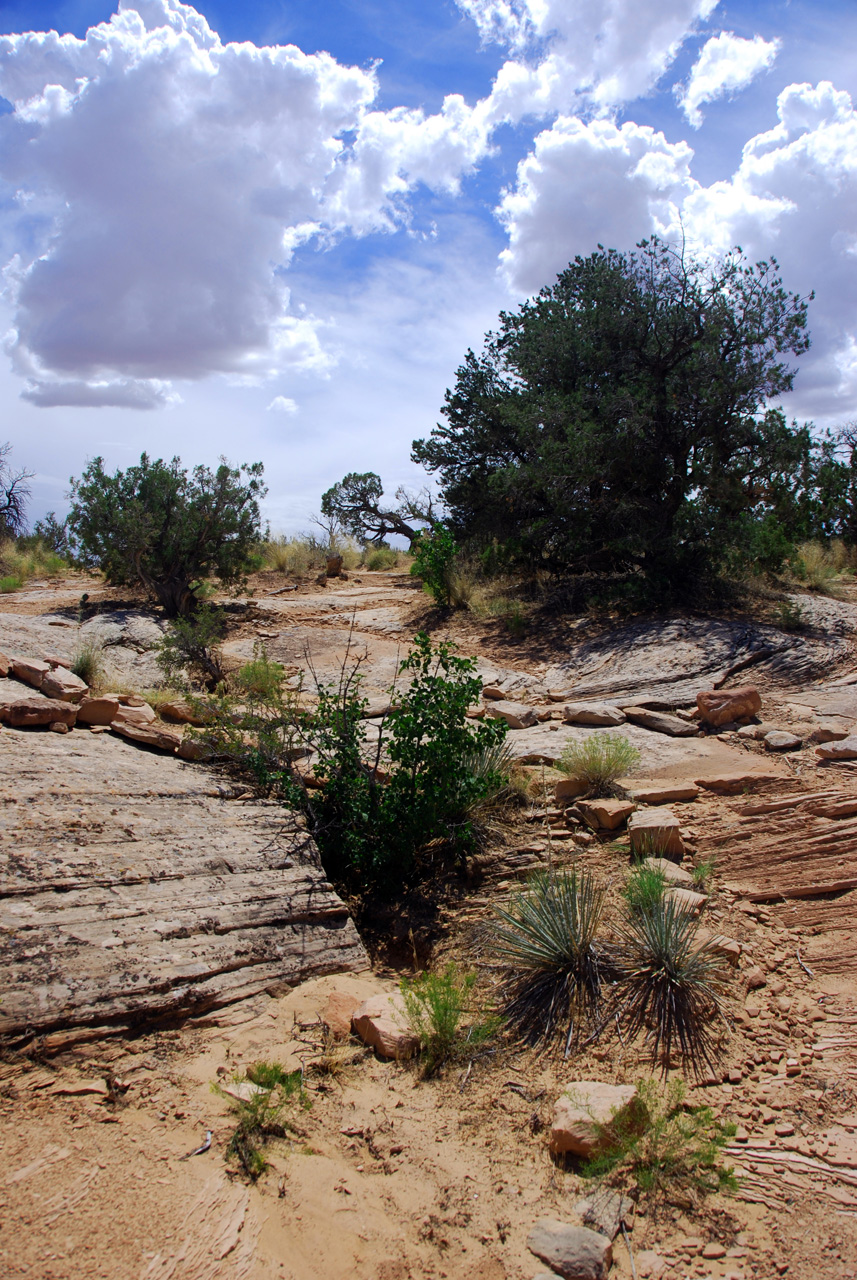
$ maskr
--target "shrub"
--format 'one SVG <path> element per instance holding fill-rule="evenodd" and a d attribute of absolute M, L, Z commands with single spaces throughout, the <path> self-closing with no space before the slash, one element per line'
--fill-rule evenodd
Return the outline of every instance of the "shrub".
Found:
<path fill-rule="evenodd" d="M 414 562 L 411 567 L 411 573 L 421 578 L 425 589 L 432 595 L 437 605 L 444 607 L 450 605 L 451 575 L 457 548 L 452 532 L 444 524 L 434 523 L 430 529 L 419 533 L 413 542 Z"/>
<path fill-rule="evenodd" d="M 20 589 L 24 584 L 23 578 L 18 575 L 6 575 L 0 579 L 0 592 L 5 594 L 14 592 Z"/>
<path fill-rule="evenodd" d="M 72 480 L 72 505 L 67 524 L 78 543 L 85 564 L 98 564 L 111 585 L 138 583 L 160 602 L 169 617 L 188 616 L 196 611 L 202 582 L 212 576 L 228 587 L 243 582 L 260 538 L 260 501 L 265 495 L 261 463 L 232 468 L 223 459 L 215 472 L 201 465 L 185 473 L 179 459 L 151 461 L 144 452 L 138 465 L 108 476 L 99 457 L 89 463 L 80 480 Z"/>
<path fill-rule="evenodd" d="M 235 679 L 240 690 L 262 700 L 272 700 L 276 698 L 285 677 L 285 671 L 282 665 L 269 659 L 263 646 L 257 641 L 254 645 L 253 660 L 240 669 Z"/>
<path fill-rule="evenodd" d="M 838 572 L 833 557 L 828 549 L 818 542 L 803 542 L 798 548 L 798 557 L 795 566 L 797 574 L 811 590 L 822 592 L 826 591 Z"/>
<path fill-rule="evenodd" d="M 368 552 L 366 559 L 366 566 L 368 570 L 373 571 L 389 570 L 397 566 L 399 562 L 399 553 L 391 548 L 386 547 L 382 548 L 376 548 Z"/>
<path fill-rule="evenodd" d="M 592 733 L 583 742 L 572 742 L 567 745 L 556 766 L 570 777 L 587 783 L 591 794 L 597 796 L 607 794 L 617 779 L 633 771 L 639 765 L 640 753 L 624 736 L 614 733 Z"/>
<path fill-rule="evenodd" d="M 192 615 L 175 619 L 158 647 L 156 661 L 167 679 L 180 687 L 190 678 L 200 680 L 212 693 L 225 679 L 219 645 L 225 636 L 225 621 L 223 610 L 206 604 L 198 607 Z"/>
<path fill-rule="evenodd" d="M 466 1031 L 462 1027 L 462 1020 L 468 1012 L 476 979 L 476 972 L 462 972 L 451 961 L 441 973 L 423 973 L 413 980 L 403 980 L 401 986 L 409 1027 L 419 1039 L 423 1074 L 432 1075 L 448 1062 L 480 1048 L 497 1027 L 496 1019 L 472 1020 Z"/>
<path fill-rule="evenodd" d="M 776 624 L 781 628 L 789 632 L 799 632 L 806 628 L 807 620 L 803 606 L 798 602 L 791 599 L 787 599 L 779 604 L 776 613 Z"/>
<path fill-rule="evenodd" d="M 644 1032 L 650 1044 L 652 1064 L 660 1061 L 664 1075 L 670 1070 L 673 1048 L 680 1049 L 684 1062 L 698 1075 L 704 1066 L 711 1067 L 715 1047 L 709 1024 L 721 1013 L 720 999 L 724 985 L 723 961 L 709 940 L 697 942 L 698 920 L 667 896 L 658 905 L 629 914 L 620 932 L 618 955 L 623 992 L 621 1014 L 632 1037 Z"/>
<path fill-rule="evenodd" d="M 733 1169 L 721 1163 L 722 1149 L 735 1134 L 737 1126 L 717 1121 L 709 1107 L 686 1109 L 684 1082 L 672 1080 L 662 1092 L 651 1079 L 637 1084 L 638 1095 L 649 1116 L 649 1125 L 641 1132 L 631 1124 L 623 1125 L 621 1114 L 602 1127 L 608 1146 L 583 1168 L 583 1177 L 604 1178 L 615 1183 L 633 1182 L 639 1191 L 654 1201 L 665 1200 L 687 1208 L 693 1207 L 700 1196 L 717 1191 L 738 1189 Z"/>
<path fill-rule="evenodd" d="M 93 636 L 80 636 L 71 657 L 70 664 L 70 671 L 82 680 L 91 688 L 101 686 L 105 678 L 104 649 L 101 640 Z"/>
<path fill-rule="evenodd" d="M 255 1086 L 246 1100 L 232 1098 L 219 1086 L 215 1086 L 215 1091 L 229 1098 L 231 1108 L 237 1122 L 226 1148 L 226 1158 L 236 1157 L 245 1173 L 254 1182 L 268 1167 L 261 1150 L 270 1137 L 286 1137 L 296 1126 L 286 1118 L 285 1111 L 295 1101 L 307 1108 L 309 1103 L 303 1088 L 301 1071 L 287 1072 L 279 1063 L 262 1061 L 254 1064 L 242 1075 L 233 1076 L 235 1082 Z"/>
<path fill-rule="evenodd" d="M 598 1030 L 602 999 L 602 984 L 606 954 L 596 939 L 604 908 L 605 894 L 587 871 L 569 870 L 536 875 L 506 908 L 495 908 L 496 922 L 493 927 L 490 947 L 505 969 L 503 1011 L 510 1023 L 531 1044 L 545 1044 L 562 1039 L 565 1057 L 585 1027 L 594 1024 Z"/>

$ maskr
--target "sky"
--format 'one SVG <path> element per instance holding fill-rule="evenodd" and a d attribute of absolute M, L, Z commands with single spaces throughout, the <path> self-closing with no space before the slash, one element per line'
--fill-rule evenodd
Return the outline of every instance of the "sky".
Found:
<path fill-rule="evenodd" d="M 603 245 L 626 251 L 653 232 L 708 259 L 739 245 L 752 261 L 776 255 L 786 288 L 809 295 L 812 342 L 784 408 L 821 428 L 857 419 L 857 7 L 853 0 L 359 0 L 198 0 L 196 7 L 173 0 L 0 0 L 0 439 L 12 442 L 14 462 L 33 471 L 31 519 L 67 510 L 69 481 L 96 455 L 111 469 L 131 465 L 142 453 L 194 463 L 264 461 L 269 492 L 264 511 L 275 533 L 305 530 L 324 490 L 351 471 L 377 471 L 388 494 L 427 479 L 410 461 L 411 442 L 430 433 L 467 348 L 477 349 L 499 315 L 552 281 L 571 259 Z"/>

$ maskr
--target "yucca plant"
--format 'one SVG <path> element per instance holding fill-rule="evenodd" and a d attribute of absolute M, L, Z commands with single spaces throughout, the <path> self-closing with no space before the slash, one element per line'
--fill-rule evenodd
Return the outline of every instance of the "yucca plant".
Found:
<path fill-rule="evenodd" d="M 684 1062 L 698 1076 L 704 1066 L 712 1067 L 715 1045 L 710 1027 L 715 1018 L 722 1017 L 721 1000 L 725 985 L 723 961 L 710 942 L 697 940 L 698 923 L 695 917 L 668 895 L 646 909 L 630 913 L 620 931 L 618 949 L 619 977 L 624 992 L 619 1014 L 632 1038 L 643 1032 L 650 1045 L 652 1065 L 660 1062 L 664 1076 L 668 1073 L 674 1048 L 681 1050 Z"/>
<path fill-rule="evenodd" d="M 491 948 L 506 972 L 503 988 L 503 1011 L 512 1026 L 532 1045 L 545 1045 L 561 1040 L 565 1057 L 586 1027 L 598 1030 L 602 1003 L 602 985 L 606 954 L 596 938 L 604 909 L 605 892 L 587 871 L 571 870 L 537 874 L 506 908 L 496 908 Z"/>

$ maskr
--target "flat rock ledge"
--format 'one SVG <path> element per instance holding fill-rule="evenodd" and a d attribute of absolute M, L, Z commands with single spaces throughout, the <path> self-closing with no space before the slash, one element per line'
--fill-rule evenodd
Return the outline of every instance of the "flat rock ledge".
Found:
<path fill-rule="evenodd" d="M 49 735 L 7 730 L 0 735 L 0 772 L 9 781 L 0 804 L 0 1035 L 19 1038 L 91 1027 L 121 1031 L 161 1018 L 197 1014 L 267 991 L 273 994 L 319 975 L 368 968 L 368 958 L 346 908 L 326 880 L 314 844 L 298 817 L 278 805 L 243 796 L 246 790 L 195 764 L 139 752 L 132 744 L 109 735 Z"/>

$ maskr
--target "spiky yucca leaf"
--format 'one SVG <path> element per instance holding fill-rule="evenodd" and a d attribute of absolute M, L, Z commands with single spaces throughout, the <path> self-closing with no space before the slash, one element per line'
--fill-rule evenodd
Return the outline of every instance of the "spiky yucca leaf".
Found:
<path fill-rule="evenodd" d="M 605 892 L 587 872 L 574 870 L 537 874 L 506 908 L 497 908 L 491 948 L 506 970 L 504 1014 L 530 1044 L 546 1044 L 563 1035 L 565 1055 L 585 1025 L 597 1022 L 601 1005 L 602 968 L 604 956 L 596 938 L 603 911 Z"/>
<path fill-rule="evenodd" d="M 619 936 L 619 976 L 625 993 L 621 1014 L 632 1037 L 644 1031 L 650 1042 L 652 1063 L 660 1062 L 666 1076 L 673 1048 L 679 1047 L 685 1061 L 698 1076 L 703 1066 L 711 1067 L 715 1047 L 709 1024 L 721 1013 L 721 999 L 725 985 L 724 962 L 709 940 L 698 942 L 698 921 L 669 895 L 647 909 L 629 914 Z"/>

